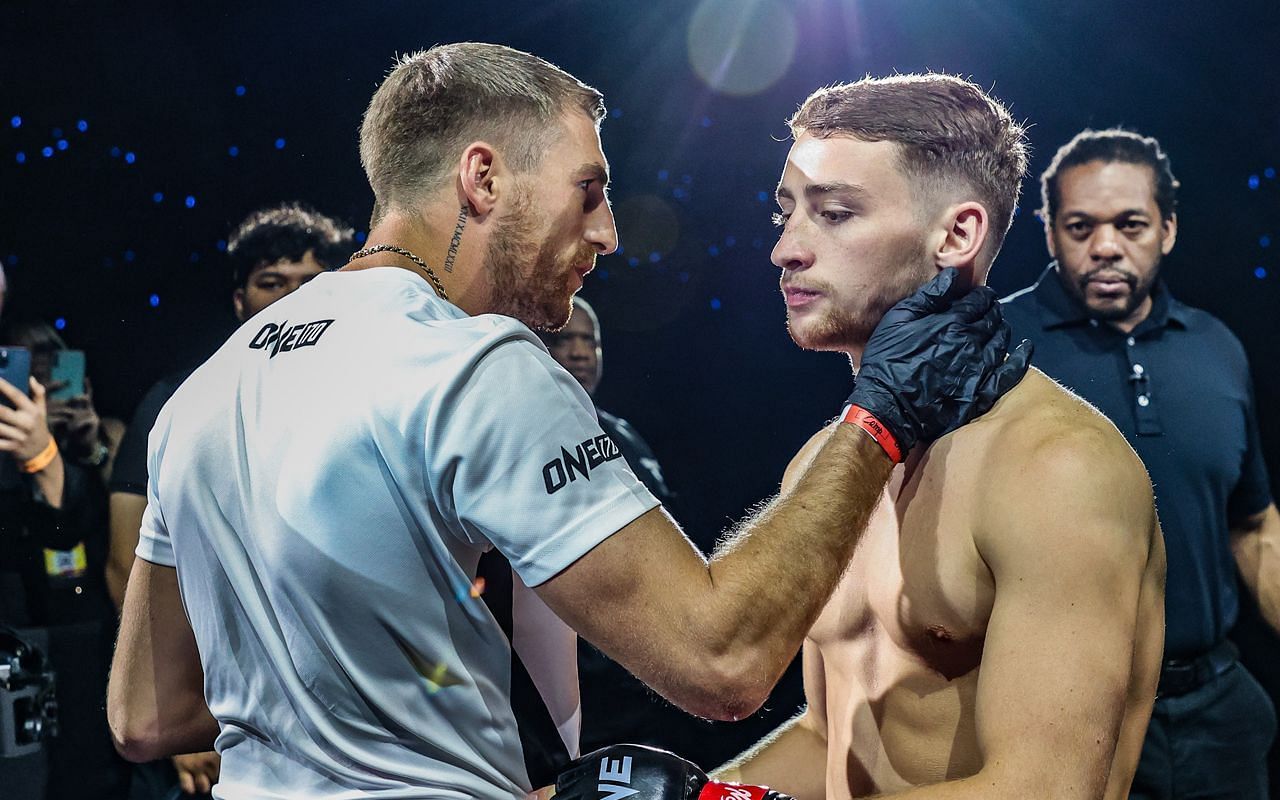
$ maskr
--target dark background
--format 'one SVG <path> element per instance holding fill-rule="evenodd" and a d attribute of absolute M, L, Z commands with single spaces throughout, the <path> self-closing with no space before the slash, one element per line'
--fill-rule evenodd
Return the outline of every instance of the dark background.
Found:
<path fill-rule="evenodd" d="M 599 405 L 630 420 L 650 441 L 683 505 L 691 536 L 708 546 L 725 524 L 774 491 L 788 459 L 840 405 L 851 381 L 843 357 L 800 352 L 785 334 L 776 270 L 770 263 L 772 194 L 787 149 L 784 120 L 811 89 L 871 74 L 930 69 L 971 76 L 1032 124 L 1033 178 L 990 282 L 1002 295 L 1032 282 L 1046 262 L 1035 181 L 1056 148 L 1081 128 L 1122 124 L 1162 140 L 1180 180 L 1180 237 L 1164 273 L 1179 298 L 1221 317 L 1242 340 L 1253 364 L 1266 451 L 1274 474 L 1280 473 L 1280 378 L 1276 376 L 1280 280 L 1280 85 L 1280 2 L 1018 2 L 1014 0 L 800 0 L 703 4 L 670 0 L 515 3 L 420 2 L 212 4 L 178 10 L 173 3 L 0 2 L 0 253 L 9 276 L 11 310 L 61 321 L 70 344 L 86 350 L 100 410 L 126 419 L 145 388 L 160 375 L 212 350 L 233 326 L 222 239 L 247 212 L 266 204 L 299 198 L 362 229 L 372 205 L 355 150 L 359 117 L 394 53 L 465 39 L 501 42 L 542 55 L 602 90 L 611 111 L 602 135 L 612 166 L 623 252 L 603 259 L 584 290 L 602 317 L 606 355 Z M 777 8 L 794 22 L 795 52 L 779 81 L 755 94 L 733 96 L 710 89 L 690 65 L 715 54 L 715 41 L 736 34 L 740 47 L 728 66 L 760 71 L 783 54 L 787 27 Z"/>

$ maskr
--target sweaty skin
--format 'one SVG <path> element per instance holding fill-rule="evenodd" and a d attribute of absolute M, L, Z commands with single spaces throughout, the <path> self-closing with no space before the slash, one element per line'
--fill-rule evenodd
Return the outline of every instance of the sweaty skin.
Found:
<path fill-rule="evenodd" d="M 803 800 L 903 793 L 909 797 L 1126 797 L 1156 692 L 1163 638 L 1164 550 L 1145 469 L 1119 433 L 1102 415 L 1034 369 L 988 415 L 932 444 L 897 467 L 841 582 L 804 642 L 806 713 L 722 776 L 771 786 Z M 789 467 L 783 490 L 810 455 L 806 446 Z"/>

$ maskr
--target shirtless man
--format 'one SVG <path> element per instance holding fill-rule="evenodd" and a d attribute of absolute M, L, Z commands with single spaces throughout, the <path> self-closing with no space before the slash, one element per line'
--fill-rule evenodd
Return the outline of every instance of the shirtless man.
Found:
<path fill-rule="evenodd" d="M 915 798 L 1124 798 L 1130 785 L 1155 696 L 1162 646 L 1165 559 L 1149 481 L 1141 462 L 1108 420 L 1034 369 L 986 417 L 907 455 L 892 478 L 849 567 L 803 645 L 807 710 L 717 775 L 723 779 L 767 784 L 803 800 L 885 794 Z M 956 267 L 976 283 L 983 283 L 1010 223 L 1027 160 L 1023 132 L 1004 108 L 973 84 L 941 74 L 864 80 L 814 92 L 791 121 L 794 140 L 777 192 L 782 233 L 772 258 L 780 268 L 791 336 L 802 348 L 846 352 L 856 370 L 867 338 L 886 309 L 944 267 Z M 783 480 L 784 495 L 829 432 L 816 436 L 791 464 Z"/>

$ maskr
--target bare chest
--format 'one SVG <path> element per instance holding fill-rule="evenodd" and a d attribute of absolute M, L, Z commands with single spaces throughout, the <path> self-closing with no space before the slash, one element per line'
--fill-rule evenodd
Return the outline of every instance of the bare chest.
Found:
<path fill-rule="evenodd" d="M 973 703 L 984 637 L 994 598 L 992 581 L 973 544 L 967 492 L 950 491 L 943 481 L 925 472 L 903 488 L 901 475 L 895 478 L 873 517 L 846 574 L 810 634 L 810 646 L 817 646 L 822 656 L 832 769 L 843 774 L 829 776 L 829 787 L 883 791 L 942 780 L 977 771 L 977 754 L 973 720 Z"/>

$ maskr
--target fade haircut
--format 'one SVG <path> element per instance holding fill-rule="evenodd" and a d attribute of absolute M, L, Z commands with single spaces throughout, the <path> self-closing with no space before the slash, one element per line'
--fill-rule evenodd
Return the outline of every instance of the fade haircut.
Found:
<path fill-rule="evenodd" d="M 1170 160 L 1156 139 L 1119 128 L 1111 128 L 1099 131 L 1085 129 L 1060 148 L 1041 178 L 1041 207 L 1039 214 L 1046 225 L 1052 227 L 1054 216 L 1061 202 L 1059 183 L 1060 175 L 1070 168 L 1094 162 L 1117 162 L 1149 166 L 1153 175 L 1155 201 L 1164 220 L 1172 219 L 1176 211 L 1176 194 L 1179 184 L 1172 172 Z"/>
<path fill-rule="evenodd" d="M 889 141 L 898 145 L 898 165 L 911 180 L 918 200 L 927 200 L 956 185 L 972 190 L 990 215 L 992 238 L 987 250 L 993 260 L 1009 230 L 1028 161 L 1028 148 L 1024 127 L 1015 121 L 1005 107 L 973 83 L 954 76 L 930 73 L 871 78 L 821 88 L 811 94 L 788 122 L 794 139 L 806 132 L 815 137 L 849 136 L 864 141 Z"/>
<path fill-rule="evenodd" d="M 463 147 L 481 138 L 503 148 L 503 155 L 516 171 L 534 169 L 560 131 L 559 117 L 568 110 L 580 110 L 598 126 L 605 113 L 602 94 L 561 69 L 534 55 L 500 45 L 477 43 L 444 44 L 401 57 L 375 93 L 364 116 L 360 132 L 360 158 L 375 196 L 373 219 L 375 224 L 392 208 L 410 206 L 443 183 L 453 169 Z"/>
<path fill-rule="evenodd" d="M 244 289 L 253 270 L 283 261 L 299 262 L 310 251 L 324 269 L 331 270 L 344 265 L 354 248 L 353 230 L 303 204 L 294 202 L 258 210 L 250 214 L 232 233 L 227 244 L 227 254 L 232 266 L 233 279 L 237 287 Z"/>

